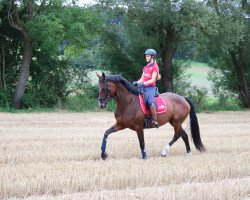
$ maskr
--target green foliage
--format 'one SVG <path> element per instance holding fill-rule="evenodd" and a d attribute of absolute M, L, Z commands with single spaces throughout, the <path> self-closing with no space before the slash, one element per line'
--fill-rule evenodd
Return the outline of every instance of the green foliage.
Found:
<path fill-rule="evenodd" d="M 38 15 L 35 15 L 33 19 L 28 21 L 26 24 L 30 36 L 33 41 L 39 42 L 38 48 L 41 48 L 41 50 L 46 52 L 51 55 L 56 55 L 59 49 L 59 45 L 63 45 L 64 52 L 66 56 L 79 55 L 84 48 L 88 47 L 88 41 L 90 41 L 99 29 L 99 20 L 95 17 L 93 12 L 89 9 L 85 9 L 77 7 L 57 7 L 54 9 L 49 8 Z"/>
<path fill-rule="evenodd" d="M 204 31 L 208 31 L 213 34 L 218 24 L 213 25 L 212 20 L 215 21 L 206 6 L 200 2 L 191 0 L 187 1 L 168 1 L 158 0 L 153 2 L 149 1 L 139 1 L 132 0 L 128 1 L 118 1 L 127 7 L 127 9 L 115 6 L 115 2 L 109 2 L 114 8 L 106 11 L 104 23 L 108 24 L 106 29 L 104 26 L 104 30 L 101 35 L 100 55 L 102 59 L 102 68 L 108 70 L 112 73 L 121 74 L 131 81 L 139 79 L 142 72 L 142 66 L 146 64 L 145 62 L 144 51 L 148 48 L 154 48 L 158 53 L 158 60 L 161 73 L 165 73 L 166 69 L 165 63 L 169 56 L 166 58 L 166 52 L 171 46 L 168 42 L 168 37 L 171 37 L 169 33 L 172 30 L 173 37 L 173 41 L 176 47 L 172 48 L 178 48 L 182 51 L 187 51 L 186 56 L 190 56 L 193 50 L 190 50 L 192 45 L 196 45 L 197 37 L 197 33 L 196 29 L 200 28 Z M 175 69 L 179 67 L 174 64 L 167 67 L 173 68 L 170 80 L 177 87 L 176 91 L 180 88 L 178 84 L 182 84 L 183 79 L 179 78 L 182 69 Z M 159 81 L 160 91 L 165 91 L 163 81 Z"/>
<path fill-rule="evenodd" d="M 202 107 L 198 107 L 198 111 L 204 111 L 202 112 L 213 111 L 236 111 L 243 110 L 239 100 L 235 98 L 223 98 L 211 97 L 207 97 Z"/>
<path fill-rule="evenodd" d="M 236 97 L 241 100 L 243 106 L 248 107 L 246 97 L 246 91 L 243 86 L 243 82 L 249 79 L 249 74 L 247 73 L 249 70 L 249 64 L 247 53 L 249 50 L 248 42 L 250 39 L 248 32 L 249 26 L 249 22 L 244 17 L 242 8 L 237 3 L 228 1 L 230 2 L 215 4 L 210 5 L 217 17 L 215 22 L 218 26 L 217 33 L 213 34 L 206 34 L 208 40 L 206 44 L 208 52 L 210 56 L 210 61 L 209 65 L 217 70 L 210 74 L 210 80 L 212 80 L 214 84 L 214 92 L 217 97 L 224 98 L 234 98 Z M 247 86 L 250 87 L 250 81 Z"/>
<path fill-rule="evenodd" d="M 88 101 L 96 101 L 97 93 L 94 86 L 88 85 L 90 81 L 87 76 L 88 70 L 99 68 L 113 74 L 120 74 L 132 82 L 140 78 L 142 71 L 142 66 L 146 64 L 144 53 L 145 49 L 150 48 L 156 49 L 158 53 L 157 58 L 161 73 L 165 72 L 163 68 L 165 52 L 168 47 L 167 40 L 167 32 L 172 28 L 177 51 L 176 57 L 180 55 L 185 58 L 193 56 L 211 61 L 209 65 L 217 69 L 208 76 L 214 83 L 214 93 L 220 100 L 218 104 L 223 105 L 223 99 L 242 99 L 241 81 L 238 76 L 239 72 L 232 61 L 232 52 L 239 61 L 241 57 L 245 66 L 245 76 L 250 86 L 250 38 L 249 34 L 250 28 L 250 21 L 243 17 L 245 13 L 249 13 L 249 4 L 240 9 L 240 1 L 205 1 L 186 0 L 169 1 L 159 0 L 155 1 L 129 0 L 118 1 L 114 0 L 88 8 L 79 8 L 69 1 L 33 1 L 33 17 L 28 17 L 25 5 L 26 1 L 19 1 L 18 14 L 30 38 L 34 43 L 34 47 L 27 86 L 23 100 L 24 105 L 28 107 L 54 107 L 65 101 L 70 105 L 82 103 L 88 111 Z M 0 7 L 0 106 L 5 107 L 11 106 L 12 98 L 20 67 L 23 49 L 23 38 L 19 31 L 10 26 L 8 18 L 8 0 L 1 0 Z M 175 58 L 173 64 L 171 74 L 175 90 L 179 94 L 192 97 L 201 109 L 209 108 L 206 101 L 207 90 L 191 87 L 188 75 L 185 75 L 185 70 L 189 67 Z M 165 92 L 163 79 L 157 83 L 161 92 Z M 114 110 L 115 104 L 111 101 L 109 110 Z M 219 2 L 217 11 L 214 2 Z M 237 105 L 228 102 L 224 104 Z M 78 110 L 84 110 L 83 106 Z"/>
<path fill-rule="evenodd" d="M 67 110 L 73 111 L 75 112 L 90 111 L 94 111 L 98 109 L 98 104 L 97 99 L 90 98 L 89 96 L 85 95 L 76 95 L 74 96 L 69 96 L 66 101 L 63 108 Z"/>
<path fill-rule="evenodd" d="M 173 63 L 172 73 L 173 81 L 174 79 L 173 83 L 175 90 L 174 92 L 184 96 L 189 94 L 189 89 L 191 88 L 191 84 L 189 80 L 190 76 L 191 75 L 185 74 L 185 73 L 188 68 L 190 68 L 190 67 L 189 63 L 181 60 L 175 60 Z"/>
<path fill-rule="evenodd" d="M 230 92 L 230 88 L 234 87 L 233 86 L 234 84 L 235 90 L 236 92 L 237 90 L 237 82 L 234 82 L 238 79 L 235 79 L 235 74 L 230 71 L 231 70 L 226 70 L 214 69 L 209 73 L 209 77 L 208 77 L 213 83 L 213 93 L 216 97 L 227 98 L 233 95 L 235 93 Z M 227 76 L 227 79 L 224 77 Z"/>
<path fill-rule="evenodd" d="M 4 107 L 8 108 L 12 106 L 11 105 L 9 101 L 10 98 L 11 100 L 11 94 L 8 89 L 6 89 L 2 88 L 1 90 L 0 88 L 0 107 Z"/>
<path fill-rule="evenodd" d="M 35 16 L 33 20 L 29 21 L 26 24 L 28 32 L 29 30 L 29 35 L 33 41 L 35 41 L 39 42 L 39 47 L 41 51 L 45 51 L 50 55 L 55 55 L 58 51 L 59 44 L 63 42 L 65 32 L 64 27 L 62 23 L 62 20 L 55 15 L 57 14 L 52 12 L 50 13 L 46 13 L 38 15 Z"/>
<path fill-rule="evenodd" d="M 142 67 L 146 64 L 144 53 L 146 49 L 151 47 L 157 49 L 157 46 L 153 46 L 152 37 L 147 36 L 138 25 L 139 24 L 127 16 L 126 11 L 124 8 L 115 7 L 113 10 L 105 10 L 105 6 L 103 12 L 107 11 L 102 19 L 104 23 L 103 30 L 100 35 L 100 42 L 98 46 L 98 52 L 97 59 L 101 60 L 100 68 L 104 70 L 108 71 L 113 74 L 120 74 L 130 81 L 138 80 L 141 76 L 142 71 Z M 154 38 L 153 41 L 157 41 Z"/>
<path fill-rule="evenodd" d="M 88 54 L 83 51 L 92 45 L 92 41 L 95 37 L 100 25 L 100 22 L 92 8 L 81 8 L 67 4 L 67 6 L 63 6 L 62 1 L 45 1 L 42 3 L 34 0 L 32 4 L 33 14 L 30 18 L 26 13 L 26 2 L 21 2 L 17 8 L 17 13 L 21 22 L 24 26 L 30 39 L 34 45 L 28 81 L 27 80 L 25 93 L 22 100 L 23 106 L 28 108 L 33 107 L 54 107 L 63 103 L 69 94 L 81 89 L 82 85 L 89 81 L 86 76 L 86 70 L 93 66 L 93 58 L 89 58 L 88 63 L 86 59 L 79 60 Z M 0 94 L 0 106 L 11 105 L 11 100 L 18 77 L 20 64 L 22 60 L 23 46 L 23 39 L 21 33 L 17 30 L 10 26 L 8 18 L 8 12 L 9 1 L 4 1 L 4 3 L 0 2 L 0 17 L 2 21 L 0 25 L 0 41 L 1 45 L 0 54 L 0 91 L 8 90 Z M 9 86 L 5 90 L 5 85 Z"/>
<path fill-rule="evenodd" d="M 191 87 L 193 88 L 190 88 L 188 97 L 190 97 L 195 103 L 195 104 L 199 111 L 204 110 L 206 110 L 206 99 L 208 98 L 207 95 L 208 92 L 206 88 L 199 88 L 195 86 Z"/>
<path fill-rule="evenodd" d="M 89 83 L 85 83 L 87 84 L 82 85 L 80 93 L 73 93 L 67 97 L 64 105 L 63 108 L 72 111 L 80 112 L 83 111 L 94 111 L 98 110 L 98 94 L 99 96 L 98 90 L 98 86 L 96 85 L 90 85 Z"/>

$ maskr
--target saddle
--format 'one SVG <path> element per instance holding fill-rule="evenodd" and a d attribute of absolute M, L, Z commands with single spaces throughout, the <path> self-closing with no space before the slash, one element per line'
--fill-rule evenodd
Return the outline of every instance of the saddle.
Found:
<path fill-rule="evenodd" d="M 140 93 L 139 97 L 140 105 L 145 115 L 144 126 L 145 128 L 149 127 L 151 122 L 151 117 L 148 102 L 148 93 L 143 90 L 140 90 L 139 93 Z M 159 94 L 158 88 L 156 86 L 156 91 L 154 100 L 153 104 L 154 102 L 156 109 L 156 113 L 162 113 L 166 112 L 167 108 L 167 107 L 164 100 Z"/>
<path fill-rule="evenodd" d="M 144 103 L 147 109 L 149 110 L 148 99 L 149 96 L 147 92 L 143 90 L 140 90 L 140 94 L 143 98 Z M 159 97 L 159 92 L 157 87 L 156 86 L 155 97 Z M 154 100 L 153 104 L 154 103 L 156 107 L 157 105 L 155 101 Z"/>

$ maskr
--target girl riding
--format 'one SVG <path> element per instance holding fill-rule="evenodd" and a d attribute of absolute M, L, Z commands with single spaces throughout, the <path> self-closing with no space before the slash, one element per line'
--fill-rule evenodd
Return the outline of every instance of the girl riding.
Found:
<path fill-rule="evenodd" d="M 154 101 L 155 94 L 156 90 L 156 81 L 161 78 L 160 77 L 159 72 L 159 68 L 156 61 L 156 51 L 153 49 L 147 49 L 145 52 L 147 64 L 148 65 L 144 66 L 143 71 L 141 78 L 137 81 L 134 82 L 133 85 L 137 85 L 139 87 L 137 88 L 143 89 L 147 92 L 149 96 L 148 99 L 148 103 L 150 110 L 151 115 L 152 117 L 152 121 L 153 127 L 158 128 L 159 126 L 157 119 L 156 109 L 153 103 Z"/>

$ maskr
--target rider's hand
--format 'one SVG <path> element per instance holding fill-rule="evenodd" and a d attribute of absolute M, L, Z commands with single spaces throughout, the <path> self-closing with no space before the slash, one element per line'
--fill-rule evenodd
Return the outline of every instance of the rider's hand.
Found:
<path fill-rule="evenodd" d="M 138 83 L 138 88 L 144 88 L 145 84 L 142 82 L 143 83 Z"/>
<path fill-rule="evenodd" d="M 139 86 L 138 85 L 137 81 L 135 81 L 131 84 L 135 87 Z"/>

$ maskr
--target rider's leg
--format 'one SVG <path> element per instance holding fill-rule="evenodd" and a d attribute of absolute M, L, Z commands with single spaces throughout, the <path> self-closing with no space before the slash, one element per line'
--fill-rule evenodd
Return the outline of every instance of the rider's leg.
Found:
<path fill-rule="evenodd" d="M 150 110 L 152 118 L 152 123 L 155 128 L 159 128 L 159 124 L 157 120 L 157 115 L 155 106 L 153 104 L 150 106 Z"/>
<path fill-rule="evenodd" d="M 152 118 L 152 123 L 155 128 L 158 128 L 159 126 L 159 124 L 157 120 L 157 116 L 156 109 L 153 103 L 154 101 L 155 91 L 155 87 L 153 86 L 149 86 L 151 87 L 146 87 L 145 89 L 146 91 L 149 95 L 148 99 L 148 103 L 150 110 L 150 111 Z"/>

